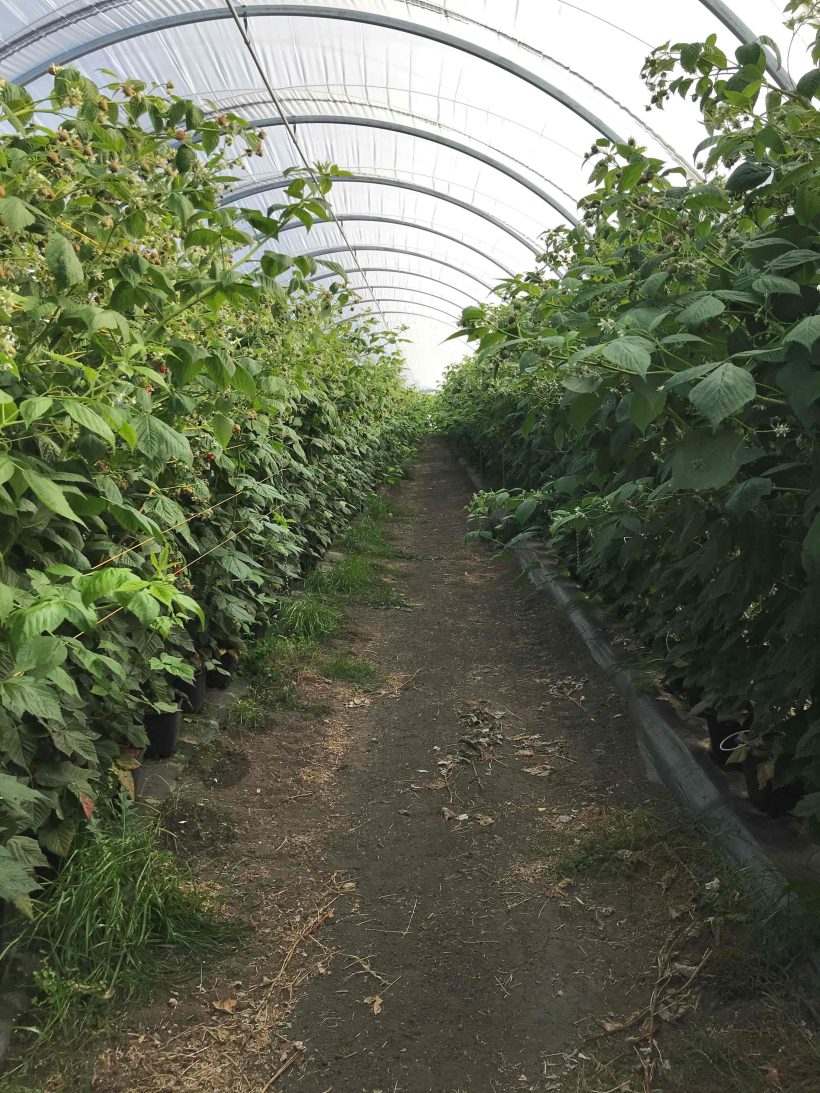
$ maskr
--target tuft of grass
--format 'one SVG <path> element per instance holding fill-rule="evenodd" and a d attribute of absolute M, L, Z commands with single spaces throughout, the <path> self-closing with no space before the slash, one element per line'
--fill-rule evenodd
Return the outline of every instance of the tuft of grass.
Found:
<path fill-rule="evenodd" d="M 280 601 L 279 609 L 275 619 L 271 622 L 270 636 L 290 639 L 298 643 L 317 644 L 328 639 L 339 627 L 342 617 L 340 610 L 316 594 L 316 590 L 311 589 L 302 597 Z"/>
<path fill-rule="evenodd" d="M 691 859 L 696 857 L 715 869 L 717 865 L 717 854 L 702 834 L 692 825 L 672 826 L 650 808 L 611 808 L 603 812 L 595 828 L 587 831 L 572 851 L 556 863 L 556 871 L 563 876 L 578 876 L 586 874 L 605 876 L 621 872 L 649 859 L 665 864 L 674 859 Z"/>
<path fill-rule="evenodd" d="M 114 806 L 92 819 L 80 843 L 54 878 L 45 882 L 40 898 L 35 902 L 33 920 L 24 924 L 4 954 L 8 959 L 33 953 L 37 960 L 34 1024 L 28 1024 L 36 1047 L 52 1039 L 73 1040 L 111 1016 L 111 1007 L 149 994 L 161 971 L 194 953 L 204 955 L 228 943 L 235 931 L 220 919 L 184 864 L 161 844 L 163 833 L 158 822 L 139 816 L 124 792 Z"/>
<path fill-rule="evenodd" d="M 397 504 L 389 498 L 381 494 L 371 493 L 365 499 L 362 509 L 363 517 L 369 517 L 375 521 L 384 522 L 401 518 L 403 514 Z"/>
<path fill-rule="evenodd" d="M 339 549 L 343 551 L 378 558 L 393 558 L 396 553 L 386 529 L 375 519 L 365 515 L 353 523 L 339 539 L 338 544 Z"/>
<path fill-rule="evenodd" d="M 371 559 L 359 554 L 348 554 L 338 563 L 326 568 L 318 569 L 311 573 L 304 583 L 308 593 L 326 596 L 360 597 L 367 594 L 370 589 L 382 580 L 381 572 Z"/>
<path fill-rule="evenodd" d="M 364 690 L 374 690 L 381 681 L 381 675 L 375 666 L 367 662 L 340 652 L 324 660 L 320 669 L 322 675 L 326 678 L 350 683 Z"/>

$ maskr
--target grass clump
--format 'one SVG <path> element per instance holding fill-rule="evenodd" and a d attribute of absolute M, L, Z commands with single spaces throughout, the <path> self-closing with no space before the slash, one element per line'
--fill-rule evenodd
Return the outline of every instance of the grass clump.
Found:
<path fill-rule="evenodd" d="M 306 580 L 305 587 L 311 593 L 327 596 L 355 597 L 359 599 L 366 594 L 383 579 L 381 571 L 370 558 L 358 554 L 348 554 L 337 563 L 328 567 L 315 570 Z"/>
<path fill-rule="evenodd" d="M 605 876 L 621 872 L 640 863 L 668 864 L 672 860 L 697 858 L 708 859 L 708 864 L 714 868 L 719 859 L 702 834 L 690 825 L 672 827 L 650 808 L 623 809 L 614 807 L 603 811 L 594 826 L 587 830 L 579 843 L 556 864 L 556 871 L 563 876 L 578 876 L 586 874 Z"/>
<path fill-rule="evenodd" d="M 195 953 L 204 955 L 227 943 L 234 932 L 219 917 L 183 862 L 161 845 L 163 834 L 158 822 L 139 816 L 124 792 L 116 803 L 91 820 L 81 841 L 54 878 L 45 882 L 30 922 L 25 923 L 4 953 L 6 960 L 33 954 L 37 962 L 35 1012 L 29 1028 L 37 1045 L 54 1037 L 70 1041 L 110 1016 L 112 1005 L 147 996 L 162 971 Z"/>
<path fill-rule="evenodd" d="M 381 675 L 375 666 L 367 662 L 343 653 L 339 653 L 325 659 L 321 666 L 321 674 L 328 679 L 350 683 L 364 690 L 374 690 L 381 681 Z"/>
<path fill-rule="evenodd" d="M 312 589 L 300 598 L 281 600 L 278 612 L 271 625 L 269 637 L 289 639 L 297 643 L 310 644 L 317 644 L 328 639 L 338 628 L 341 622 L 342 615 L 339 609 L 328 603 Z"/>
<path fill-rule="evenodd" d="M 367 515 L 351 525 L 338 541 L 339 550 L 379 558 L 391 558 L 395 556 L 395 552 L 386 529 L 377 521 Z"/>

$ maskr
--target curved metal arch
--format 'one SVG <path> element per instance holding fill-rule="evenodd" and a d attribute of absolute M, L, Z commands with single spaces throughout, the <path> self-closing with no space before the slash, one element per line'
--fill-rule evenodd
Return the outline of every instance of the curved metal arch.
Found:
<path fill-rule="evenodd" d="M 279 5 L 259 4 L 254 6 L 236 5 L 239 14 L 245 18 L 271 17 L 318 18 L 367 24 L 416 36 L 456 49 L 501 69 L 541 91 L 568 109 L 608 139 L 619 142 L 623 139 L 603 121 L 571 95 L 523 66 L 497 53 L 459 36 L 411 21 L 374 13 L 315 5 L 283 4 Z M 185 25 L 233 18 L 228 7 L 216 9 L 202 9 L 159 18 L 116 30 L 65 50 L 19 75 L 13 82 L 25 84 L 44 74 L 52 64 L 65 65 L 87 54 L 142 35 Z M 88 13 L 96 14 L 92 6 Z"/>
<path fill-rule="evenodd" d="M 458 302 L 444 297 L 439 293 L 429 292 L 416 288 L 392 283 L 390 284 L 379 284 L 365 287 L 349 286 L 348 291 L 359 294 L 366 291 L 375 293 L 381 290 L 393 292 L 406 292 L 428 297 L 463 311 L 462 305 Z M 475 303 L 475 299 L 468 296 L 472 303 Z M 399 302 L 396 299 L 391 302 Z M 413 302 L 402 300 L 401 302 Z"/>
<path fill-rule="evenodd" d="M 444 318 L 440 318 L 434 314 L 411 311 L 406 312 L 402 311 L 389 309 L 381 312 L 381 316 L 409 316 L 421 318 L 440 323 L 442 325 L 450 327 L 452 323 Z M 358 317 L 354 315 L 350 318 Z"/>
<path fill-rule="evenodd" d="M 389 252 L 428 260 L 470 277 L 489 291 L 493 291 L 493 286 L 482 280 L 474 274 L 469 274 L 460 267 L 429 254 L 422 252 L 411 251 L 401 247 L 393 247 L 385 245 L 364 245 L 354 244 L 350 246 L 341 246 L 305 252 L 304 257 L 319 258 L 331 254 L 364 251 Z"/>
<path fill-rule="evenodd" d="M 701 4 L 738 39 L 742 42 L 748 44 L 756 41 L 758 37 L 748 25 L 741 19 L 737 13 L 721 0 L 700 0 Z M 767 49 L 763 47 L 767 60 L 767 69 L 778 84 L 784 89 L 789 90 L 795 86 L 789 74 L 782 66 L 778 66 L 775 60 Z"/>
<path fill-rule="evenodd" d="M 444 135 L 401 123 L 381 119 L 347 115 L 287 115 L 288 124 L 295 127 L 308 124 L 349 125 L 380 129 L 431 141 L 479 161 L 501 172 L 527 189 L 548 204 L 565 219 L 577 227 L 579 220 L 556 199 L 521 173 L 496 158 Z M 258 128 L 271 128 L 285 125 L 285 121 L 280 116 L 272 116 L 260 119 L 253 119 L 253 127 Z M 235 191 L 232 200 L 240 200 L 251 192 L 260 192 L 249 187 Z"/>
<path fill-rule="evenodd" d="M 438 294 L 431 292 L 427 292 L 423 290 L 395 284 L 388 285 L 377 285 L 369 286 L 369 290 L 375 294 L 380 290 L 384 290 L 394 292 L 399 291 L 405 291 L 419 295 L 427 296 L 441 303 L 448 304 L 460 310 L 464 310 L 458 302 L 445 298 Z M 412 302 L 414 301 L 393 298 L 388 302 Z M 366 290 L 352 286 L 351 291 L 358 293 Z M 364 298 L 362 298 L 364 302 L 368 301 Z"/>
<path fill-rule="evenodd" d="M 488 212 L 468 202 L 449 194 L 440 192 L 431 187 L 408 180 L 374 175 L 347 175 L 332 179 L 334 187 L 341 183 L 363 183 L 389 186 L 413 191 L 448 202 L 480 217 L 511 236 L 537 256 L 541 254 L 542 249 L 515 228 Z M 255 184 L 251 187 L 244 188 L 242 192 L 246 197 L 272 190 L 286 188 L 294 181 L 292 177 L 273 180 L 272 182 Z M 223 205 L 232 203 L 237 199 L 231 192 L 221 201 Z"/>
<path fill-rule="evenodd" d="M 416 277 L 444 287 L 450 288 L 464 295 L 473 302 L 476 298 L 464 289 L 456 285 L 442 282 L 431 275 L 414 271 L 391 266 L 363 266 L 359 268 L 343 268 L 343 272 L 346 276 L 352 273 L 372 273 L 376 272 L 393 273 L 398 273 L 404 276 Z M 332 277 L 339 277 L 338 273 L 330 271 L 309 277 L 307 281 L 314 283 Z M 464 271 L 460 272 L 469 279 L 474 280 L 483 287 L 483 283 Z M 350 286 L 355 292 L 365 290 L 367 286 Z"/>
<path fill-rule="evenodd" d="M 384 320 L 384 316 L 402 316 L 405 318 L 413 317 L 420 318 L 439 323 L 442 325 L 450 327 L 453 325 L 453 321 L 446 318 L 442 318 L 435 314 L 416 311 L 404 311 L 389 309 L 378 313 L 374 312 L 369 313 L 371 318 Z M 349 314 L 343 318 L 350 320 L 360 319 L 366 317 L 362 312 Z"/>
<path fill-rule="evenodd" d="M 421 302 L 413 303 L 408 301 L 394 300 L 376 298 L 377 305 L 384 303 L 394 303 L 401 304 L 410 303 L 412 307 L 429 308 L 431 312 L 441 315 L 452 321 L 454 325 L 458 325 L 459 317 L 444 310 Z M 365 300 L 350 303 L 345 307 L 358 307 L 362 306 L 367 307 L 369 303 Z M 379 311 L 383 314 L 391 312 L 385 312 L 379 305 Z"/>
<path fill-rule="evenodd" d="M 514 272 L 498 260 L 481 249 L 450 234 L 430 226 L 411 221 L 407 221 L 400 218 L 370 214 L 345 213 L 334 215 L 334 219 L 322 220 L 317 220 L 316 223 L 332 225 L 336 222 L 370 222 L 392 224 L 430 233 L 454 243 L 463 246 L 497 266 L 509 276 L 514 276 Z M 302 229 L 308 231 L 304 224 L 298 222 L 287 225 L 278 232 L 279 237 L 286 231 Z"/>

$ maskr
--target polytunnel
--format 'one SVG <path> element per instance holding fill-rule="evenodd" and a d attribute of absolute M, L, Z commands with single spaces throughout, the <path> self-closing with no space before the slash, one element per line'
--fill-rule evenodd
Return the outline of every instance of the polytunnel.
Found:
<path fill-rule="evenodd" d="M 444 342 L 464 305 L 487 298 L 498 281 L 533 264 L 542 231 L 576 220 L 576 202 L 587 190 L 584 156 L 598 137 L 635 139 L 651 153 L 696 173 L 691 153 L 703 135 L 695 108 L 679 100 L 649 114 L 640 69 L 648 52 L 665 41 L 698 41 L 713 33 L 729 47 L 765 35 L 781 52 L 769 48 L 770 74 L 783 88 L 792 85 L 788 70 L 805 71 L 805 48 L 790 40 L 775 0 L 681 0 L 673 5 L 641 0 L 615 6 L 605 0 L 471 0 L 339 0 L 334 3 L 212 0 L 4 0 L 0 4 L 0 68 L 7 79 L 26 85 L 35 96 L 47 86 L 49 66 L 72 64 L 94 80 L 103 69 L 148 81 L 173 81 L 176 91 L 207 107 L 233 111 L 268 131 L 263 156 L 252 160 L 246 177 L 227 198 L 264 211 L 287 182 L 282 173 L 298 161 L 336 163 L 350 174 L 332 187 L 333 220 L 283 232 L 276 246 L 287 255 L 329 256 L 346 270 L 361 300 L 353 309 L 372 309 L 380 322 L 408 325 L 408 366 L 419 382 L 431 382 L 461 349 Z"/>

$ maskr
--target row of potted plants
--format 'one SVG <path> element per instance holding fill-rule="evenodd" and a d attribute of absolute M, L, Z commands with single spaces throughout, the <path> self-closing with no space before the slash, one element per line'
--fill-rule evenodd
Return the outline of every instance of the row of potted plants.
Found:
<path fill-rule="evenodd" d="M 7 127 L 0 137 L 0 803 L 0 897 L 27 911 L 44 853 L 66 855 L 109 768 L 125 777 L 150 733 L 155 753 L 167 752 L 182 698 L 193 707 L 201 698 L 203 681 L 219 684 L 244 641 L 272 614 L 288 584 L 322 553 L 368 491 L 403 461 L 419 430 L 419 399 L 404 386 L 397 335 L 344 319 L 336 297 L 309 284 L 317 263 L 276 254 L 276 235 L 288 221 L 326 217 L 333 166 L 295 176 L 282 204 L 263 213 L 222 205 L 221 198 L 263 138 L 236 116 L 213 113 L 162 88 L 127 79 L 99 88 L 75 70 L 54 68 L 51 94 L 35 103 L 25 90 L 0 80 L 0 109 Z"/>
<path fill-rule="evenodd" d="M 583 223 L 572 230 L 547 233 L 542 266 L 503 285 L 503 304 L 465 310 L 462 332 L 476 345 L 477 354 L 450 374 L 440 402 L 444 428 L 484 468 L 498 490 L 476 501 L 476 512 L 507 511 L 502 534 L 508 539 L 544 535 L 575 577 L 610 606 L 648 650 L 652 665 L 709 725 L 715 758 L 747 773 L 750 797 L 769 812 L 791 811 L 820 832 L 820 249 L 820 176 L 818 165 L 820 70 L 814 66 L 787 92 L 772 82 L 767 65 L 772 42 L 749 42 L 727 56 L 715 39 L 668 45 L 651 54 L 643 70 L 655 108 L 675 98 L 697 102 L 707 134 L 695 153 L 704 178 L 693 178 L 635 146 L 598 141 L 590 153 L 592 192 L 582 201 Z M 791 0 L 790 29 L 817 28 L 812 4 Z M 820 40 L 814 40 L 813 60 L 820 61 Z"/>

